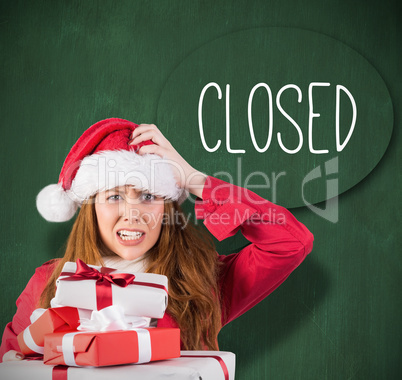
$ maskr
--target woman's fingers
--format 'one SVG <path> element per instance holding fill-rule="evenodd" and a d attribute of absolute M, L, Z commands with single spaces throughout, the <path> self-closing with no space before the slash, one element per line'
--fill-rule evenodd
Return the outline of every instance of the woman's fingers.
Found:
<path fill-rule="evenodd" d="M 11 351 L 7 351 L 3 356 L 3 362 L 6 361 L 16 361 L 24 359 L 24 355 L 23 354 L 19 352 L 14 350 L 9 350 Z"/>
<path fill-rule="evenodd" d="M 163 140 L 159 134 L 157 134 L 153 131 L 147 131 L 145 132 L 144 132 L 132 139 L 132 142 L 131 140 L 130 145 L 136 145 L 144 141 L 150 140 L 159 145 L 163 144 Z"/>
<path fill-rule="evenodd" d="M 133 132 L 131 137 L 134 139 L 134 138 L 147 131 L 154 130 L 154 131 L 158 129 L 157 128 L 155 125 L 151 124 L 141 124 L 136 128 L 135 128 Z"/>
<path fill-rule="evenodd" d="M 133 132 L 131 136 L 132 140 L 129 145 L 134 145 L 147 140 L 151 140 L 157 144 L 170 144 L 168 141 L 154 124 L 140 124 Z"/>

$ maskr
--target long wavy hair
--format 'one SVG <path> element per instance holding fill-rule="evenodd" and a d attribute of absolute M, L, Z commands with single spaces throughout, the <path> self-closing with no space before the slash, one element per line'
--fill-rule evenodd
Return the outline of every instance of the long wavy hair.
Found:
<path fill-rule="evenodd" d="M 219 264 L 214 245 L 210 236 L 186 220 L 177 202 L 165 201 L 164 211 L 166 215 L 159 238 L 155 245 L 148 253 L 147 272 L 167 275 L 169 282 L 169 298 L 167 312 L 178 323 L 181 333 L 182 349 L 189 350 L 200 350 L 204 349 L 218 350 L 217 336 L 221 327 L 221 309 L 217 281 L 219 269 Z M 64 264 L 68 261 L 75 261 L 79 258 L 88 264 L 103 265 L 102 257 L 115 254 L 105 246 L 100 237 L 97 221 L 94 202 L 90 201 L 82 206 L 68 239 L 65 254 L 56 267 L 41 295 L 40 306 L 46 308 L 50 306 L 50 301 L 55 295 L 55 283 L 62 270 Z"/>

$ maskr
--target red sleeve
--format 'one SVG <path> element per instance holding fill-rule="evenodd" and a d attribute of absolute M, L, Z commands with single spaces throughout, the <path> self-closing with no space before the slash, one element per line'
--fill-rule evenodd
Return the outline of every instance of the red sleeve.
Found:
<path fill-rule="evenodd" d="M 238 253 L 225 256 L 218 256 L 222 264 L 219 282 L 223 315 L 223 326 L 238 317 L 255 305 L 277 288 L 302 261 L 312 249 L 313 243 L 313 236 L 308 229 L 293 216 L 289 211 L 262 198 L 256 194 L 244 188 L 238 187 L 212 177 L 208 177 L 203 190 L 203 200 L 197 200 L 195 210 L 197 219 L 205 219 L 204 224 L 213 235 L 220 241 L 235 234 L 240 228 L 243 235 L 252 243 Z"/>
<path fill-rule="evenodd" d="M 35 270 L 35 274 L 32 276 L 24 290 L 18 298 L 16 302 L 17 307 L 17 311 L 12 320 L 6 326 L 3 335 L 0 350 L 0 362 L 2 362 L 3 354 L 10 350 L 14 350 L 19 351 L 19 347 L 17 341 L 17 335 L 27 327 L 30 325 L 30 317 L 32 313 L 38 306 L 41 294 L 46 285 L 49 278 L 54 270 L 57 260 L 51 260 Z"/>

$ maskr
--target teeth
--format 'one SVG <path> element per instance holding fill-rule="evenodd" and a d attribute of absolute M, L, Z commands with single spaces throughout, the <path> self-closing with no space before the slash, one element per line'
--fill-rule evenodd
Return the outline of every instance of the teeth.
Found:
<path fill-rule="evenodd" d="M 120 230 L 122 231 L 118 231 L 118 233 L 122 240 L 137 240 L 144 234 L 141 232 L 124 230 Z"/>

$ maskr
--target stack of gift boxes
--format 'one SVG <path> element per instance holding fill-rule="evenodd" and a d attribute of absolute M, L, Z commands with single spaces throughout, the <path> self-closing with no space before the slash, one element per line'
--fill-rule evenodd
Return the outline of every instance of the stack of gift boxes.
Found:
<path fill-rule="evenodd" d="M 31 325 L 18 335 L 18 342 L 22 353 L 27 357 L 43 357 L 43 362 L 36 361 L 29 366 L 37 368 L 44 365 L 53 366 L 53 376 L 61 365 L 67 375 L 67 368 L 115 366 L 125 364 L 137 364 L 132 365 L 113 367 L 122 380 L 126 372 L 130 378 L 136 378 L 135 371 L 141 377 L 138 364 L 147 363 L 147 378 L 158 379 L 157 375 L 166 376 L 166 368 L 177 369 L 177 379 L 180 373 L 187 373 L 190 379 L 195 375 L 207 379 L 206 374 L 215 379 L 234 379 L 234 355 L 230 353 L 211 351 L 180 351 L 180 330 L 176 328 L 166 328 L 150 327 L 151 322 L 163 317 L 168 303 L 168 281 L 166 276 L 148 273 L 124 273 L 111 268 L 90 266 L 77 259 L 77 263 L 67 261 L 56 283 L 56 293 L 49 309 L 37 309 L 31 316 Z M 100 370 L 106 368 L 96 368 L 94 376 L 102 378 Z M 15 363 L 10 363 L 8 370 L 15 367 Z M 184 367 L 190 365 L 191 371 Z M 0 368 L 0 375 L 5 369 Z"/>

